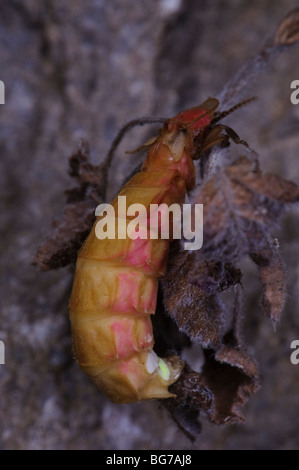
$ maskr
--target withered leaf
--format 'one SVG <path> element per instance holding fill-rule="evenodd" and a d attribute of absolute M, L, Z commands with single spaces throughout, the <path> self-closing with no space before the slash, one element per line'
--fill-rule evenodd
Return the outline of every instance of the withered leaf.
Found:
<path fill-rule="evenodd" d="M 202 379 L 201 383 L 207 387 L 212 392 L 214 399 L 214 406 L 209 412 L 209 417 L 211 421 L 217 424 L 231 424 L 244 421 L 244 417 L 241 409 L 247 401 L 251 395 L 255 393 L 259 388 L 259 383 L 258 370 L 255 362 L 246 350 L 239 346 L 226 346 L 225 344 L 216 352 L 209 350 L 205 350 L 205 360 L 202 372 Z"/>
<path fill-rule="evenodd" d="M 199 343 L 205 347 L 213 347 L 215 348 L 221 344 L 221 339 L 224 333 L 225 317 L 225 308 L 214 293 L 209 294 L 198 286 L 190 284 L 188 276 L 189 270 L 193 265 L 193 255 L 186 252 L 180 252 L 175 254 L 173 251 L 170 256 L 170 260 L 166 276 L 162 278 L 161 282 L 164 299 L 164 303 L 167 311 L 171 317 L 176 323 L 181 331 L 188 335 L 191 340 Z M 178 250 L 177 247 L 172 247 L 172 250 Z"/>
<path fill-rule="evenodd" d="M 187 370 L 173 387 L 177 394 L 174 406 L 166 405 L 174 419 L 186 434 L 195 433 L 199 406 L 213 423 L 228 424 L 245 421 L 242 408 L 252 394 L 259 390 L 259 378 L 257 364 L 243 344 L 240 325 L 241 311 L 240 296 L 236 287 L 241 284 L 242 274 L 236 263 L 249 254 L 259 268 L 259 272 L 264 291 L 263 306 L 270 318 L 274 321 L 278 319 L 285 302 L 286 289 L 284 267 L 279 253 L 277 244 L 269 242 L 271 232 L 278 227 L 278 219 L 287 204 L 299 201 L 299 190 L 297 185 L 278 176 L 262 173 L 255 162 L 245 156 L 240 158 L 233 164 L 226 167 L 216 166 L 211 173 L 207 173 L 194 198 L 195 203 L 204 204 L 204 243 L 200 250 L 188 253 L 179 251 L 178 246 L 173 245 L 170 254 L 170 259 L 166 275 L 162 280 L 164 304 L 170 317 L 175 321 L 180 331 L 202 346 L 205 358 L 201 373 Z M 233 315 L 221 296 L 221 291 L 234 287 L 235 305 Z M 196 388 L 200 397 L 202 390 L 208 391 L 210 399 L 209 407 L 196 402 Z M 194 391 L 189 390 L 188 408 L 182 398 L 188 387 L 188 377 L 191 372 Z"/>
<path fill-rule="evenodd" d="M 66 198 L 66 204 L 64 212 L 61 218 L 53 223 L 53 231 L 46 241 L 39 247 L 33 262 L 38 268 L 45 271 L 66 266 L 76 261 L 77 254 L 89 232 L 95 219 L 94 213 L 96 206 L 104 201 L 104 192 L 105 170 L 104 165 L 94 165 L 90 163 L 89 156 L 89 149 L 87 143 L 82 141 L 77 151 L 69 158 L 70 170 L 70 174 L 77 182 L 77 186 L 71 189 L 65 190 Z"/>
<path fill-rule="evenodd" d="M 293 44 L 299 40 L 299 10 L 298 8 L 289 12 L 283 19 L 280 23 L 277 29 L 274 40 L 274 45 L 276 46 L 283 45 L 281 46 L 289 45 Z"/>
<path fill-rule="evenodd" d="M 265 311 L 274 324 L 278 321 L 285 305 L 287 293 L 286 290 L 285 266 L 279 251 L 279 246 L 277 240 L 272 240 L 262 251 L 251 254 L 251 258 L 258 265 L 260 279 L 263 287 L 263 297 L 262 304 Z"/>
<path fill-rule="evenodd" d="M 200 432 L 201 430 L 201 426 L 198 420 L 200 412 L 210 413 L 213 408 L 213 404 L 214 398 L 212 392 L 205 386 L 201 383 L 202 379 L 201 374 L 195 372 L 186 364 L 182 372 L 179 380 L 170 387 L 170 391 L 176 395 L 175 398 L 163 400 L 162 404 L 167 409 L 178 426 L 182 431 L 193 442 Z"/>
<path fill-rule="evenodd" d="M 210 262 L 196 263 L 191 263 L 188 275 L 188 279 L 190 283 L 196 285 L 208 294 L 217 292 L 221 292 L 231 287 L 241 283 L 242 274 L 240 269 L 227 262 L 219 261 Z"/>
<path fill-rule="evenodd" d="M 200 373 L 194 371 L 186 364 L 183 372 L 176 383 L 171 386 L 171 391 L 177 395 L 175 399 L 164 400 L 163 404 L 170 413 L 172 417 L 182 431 L 193 441 L 201 431 L 198 419 L 203 412 L 211 422 L 218 424 L 231 424 L 245 421 L 242 408 L 248 400 L 259 388 L 259 378 L 257 364 L 244 346 L 240 332 L 240 305 L 237 300 L 230 329 L 223 338 L 222 344 L 216 351 L 212 349 L 204 349 L 204 363 Z"/>
<path fill-rule="evenodd" d="M 251 252 L 257 252 L 264 248 L 267 240 L 273 230 L 278 227 L 278 220 L 287 203 L 297 202 L 299 198 L 299 189 L 295 183 L 271 174 L 263 174 L 248 157 L 242 156 L 234 164 L 223 169 L 219 169 L 216 174 L 204 181 L 195 195 L 194 202 L 203 204 L 204 214 L 204 221 L 203 225 L 204 237 L 203 247 L 198 252 L 200 257 L 205 256 L 206 261 L 213 260 L 220 260 L 233 263 Z"/>

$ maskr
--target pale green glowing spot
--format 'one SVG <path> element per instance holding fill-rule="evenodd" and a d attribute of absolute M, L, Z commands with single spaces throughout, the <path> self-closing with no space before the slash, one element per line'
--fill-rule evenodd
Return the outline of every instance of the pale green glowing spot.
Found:
<path fill-rule="evenodd" d="M 158 372 L 162 379 L 166 381 L 169 379 L 170 375 L 170 371 L 167 365 L 164 361 L 163 359 L 159 358 L 159 370 Z"/>

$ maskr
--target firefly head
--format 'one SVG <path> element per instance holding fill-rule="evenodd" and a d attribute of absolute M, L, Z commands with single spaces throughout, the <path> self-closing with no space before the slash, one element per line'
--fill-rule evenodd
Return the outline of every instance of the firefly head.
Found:
<path fill-rule="evenodd" d="M 211 124 L 215 111 L 219 104 L 218 100 L 214 98 L 208 98 L 205 102 L 198 106 L 190 108 L 165 121 L 163 128 L 164 129 L 163 140 L 171 150 L 175 160 L 180 160 L 184 147 L 188 146 L 192 155 L 195 148 L 194 143 L 195 138 L 200 138 L 200 136 L 207 127 Z"/>

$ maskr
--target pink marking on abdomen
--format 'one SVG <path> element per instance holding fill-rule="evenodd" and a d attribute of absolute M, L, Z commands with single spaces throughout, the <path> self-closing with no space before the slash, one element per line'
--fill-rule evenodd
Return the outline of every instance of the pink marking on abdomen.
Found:
<path fill-rule="evenodd" d="M 128 253 L 127 251 L 125 262 L 130 266 L 135 266 L 147 271 L 150 271 L 149 261 L 150 259 L 150 242 L 146 239 L 142 239 L 138 238 L 138 239 L 132 241 L 129 248 Z"/>
<path fill-rule="evenodd" d="M 136 345 L 133 334 L 132 329 L 132 322 L 125 320 L 120 320 L 114 322 L 111 326 L 112 331 L 114 332 L 116 348 L 117 354 L 119 358 L 123 358 L 129 356 L 132 352 L 136 351 Z"/>
<path fill-rule="evenodd" d="M 162 251 L 158 257 L 156 252 L 154 251 L 156 242 L 161 243 L 161 241 L 154 240 L 148 239 L 135 239 L 137 240 L 132 240 L 125 258 L 126 265 L 138 267 L 140 269 L 146 274 L 157 273 L 159 277 L 164 274 L 164 270 L 167 262 L 168 254 L 168 247 L 165 243 L 162 247 Z"/>
<path fill-rule="evenodd" d="M 156 307 L 158 283 L 156 279 L 147 278 L 140 272 L 129 271 L 125 273 L 119 273 L 117 277 L 118 286 L 116 299 L 110 307 L 110 309 L 119 312 L 129 312 L 133 313 L 135 312 L 147 314 L 148 313 L 154 313 Z"/>
<path fill-rule="evenodd" d="M 140 391 L 144 386 L 148 378 L 148 374 L 145 369 L 140 362 L 137 356 L 121 363 L 119 369 L 120 373 L 126 376 L 127 379 L 136 391 Z"/>
<path fill-rule="evenodd" d="M 126 318 L 120 319 L 113 322 L 110 327 L 113 332 L 116 350 L 118 358 L 122 359 L 131 355 L 135 352 L 139 352 L 143 350 L 150 350 L 153 346 L 153 337 L 151 323 L 147 318 L 141 318 L 136 321 Z"/>

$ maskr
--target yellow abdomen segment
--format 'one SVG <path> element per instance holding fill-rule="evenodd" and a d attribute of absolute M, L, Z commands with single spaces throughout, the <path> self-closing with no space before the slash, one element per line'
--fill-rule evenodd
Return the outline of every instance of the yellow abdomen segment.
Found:
<path fill-rule="evenodd" d="M 132 239 L 128 237 L 121 239 L 117 239 L 117 209 L 116 212 L 116 238 L 100 240 L 96 237 L 95 225 L 79 253 L 70 304 L 70 318 L 72 326 L 74 353 L 79 364 L 101 390 L 107 394 L 114 403 L 125 403 L 154 398 L 166 398 L 175 396 L 168 391 L 169 385 L 176 381 L 184 365 L 176 356 L 165 359 L 160 358 L 153 352 L 154 340 L 150 315 L 155 313 L 157 300 L 158 280 L 165 272 L 168 258 L 169 240 L 155 239 Z M 148 208 L 150 203 L 169 201 L 178 191 L 177 187 L 170 190 L 156 186 L 158 180 L 151 175 L 153 186 L 140 188 L 137 184 L 142 178 L 137 176 L 120 193 L 125 196 L 130 203 L 141 202 Z M 116 209 L 116 200 L 111 203 Z M 184 185 L 180 184 L 180 189 L 184 189 Z"/>

